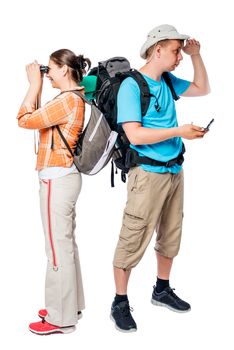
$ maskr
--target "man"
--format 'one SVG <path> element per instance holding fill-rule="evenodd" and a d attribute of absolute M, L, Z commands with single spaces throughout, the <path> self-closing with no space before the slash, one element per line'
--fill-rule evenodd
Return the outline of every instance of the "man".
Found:
<path fill-rule="evenodd" d="M 207 73 L 200 54 L 200 43 L 186 35 L 179 34 L 172 25 L 160 25 L 150 32 L 140 52 L 141 57 L 146 59 L 146 63 L 140 70 L 148 84 L 151 95 L 151 101 L 146 114 L 142 119 L 139 87 L 132 78 L 125 79 L 121 85 L 118 95 L 118 123 L 121 123 L 133 149 L 137 151 L 139 155 L 163 162 L 161 166 L 142 164 L 130 170 L 128 182 L 128 197 L 126 206 L 124 211 L 122 227 L 114 258 L 114 273 L 116 288 L 116 295 L 111 310 L 111 317 L 119 331 L 136 331 L 137 327 L 131 314 L 127 294 L 127 286 L 131 271 L 141 259 L 156 229 L 157 235 L 155 248 L 157 261 L 157 280 L 153 290 L 151 302 L 155 305 L 161 305 L 178 312 L 185 312 L 190 310 L 190 305 L 175 294 L 169 284 L 169 278 L 174 256 L 178 254 L 181 238 L 183 211 L 183 172 L 181 164 L 177 159 L 181 159 L 183 146 L 181 137 L 190 140 L 203 137 L 208 130 L 191 124 L 178 126 L 174 101 L 171 92 L 162 75 L 165 72 L 173 72 L 182 59 L 182 51 L 191 56 L 194 72 L 193 82 L 180 79 L 169 73 L 170 80 L 177 95 L 190 97 L 207 95 L 210 90 Z M 168 165 L 169 160 L 177 160 L 172 162 Z"/>

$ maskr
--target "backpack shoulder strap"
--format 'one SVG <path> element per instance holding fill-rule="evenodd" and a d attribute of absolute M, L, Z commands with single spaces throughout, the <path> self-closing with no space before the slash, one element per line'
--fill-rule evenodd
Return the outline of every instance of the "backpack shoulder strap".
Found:
<path fill-rule="evenodd" d="M 55 126 L 59 133 L 64 143 L 72 156 L 73 158 L 74 156 L 74 155 L 69 145 L 60 128 L 59 125 L 57 125 Z M 78 91 L 80 90 L 69 90 L 65 91 L 62 91 L 61 94 L 67 92 L 72 92 L 74 93 L 84 100 L 87 104 L 91 105 L 94 104 L 90 102 L 83 94 Z"/>
<path fill-rule="evenodd" d="M 87 104 L 92 105 L 93 103 L 88 100 L 79 90 L 73 89 L 75 90 L 66 90 L 61 92 L 61 94 L 68 92 L 72 92 L 74 93 L 84 100 Z"/>
<path fill-rule="evenodd" d="M 148 84 L 145 79 L 141 73 L 134 69 L 133 69 L 128 72 L 120 74 L 126 77 L 131 77 L 136 81 L 139 86 L 139 87 L 141 94 L 141 105 L 142 115 L 143 117 L 146 113 L 148 109 L 150 103 L 150 99 L 151 95 L 150 90 Z M 178 97 L 175 91 L 169 75 L 167 72 L 163 72 L 163 77 L 171 92 L 174 100 L 176 101 L 180 99 L 179 95 Z"/>
<path fill-rule="evenodd" d="M 179 95 L 178 97 L 177 95 L 172 84 L 169 74 L 166 72 L 165 71 L 162 75 L 164 79 L 164 80 L 168 86 L 172 94 L 174 100 L 176 101 L 180 99 Z"/>
<path fill-rule="evenodd" d="M 140 90 L 141 106 L 142 115 L 143 117 L 146 113 L 148 109 L 150 102 L 150 98 L 151 96 L 149 87 L 146 81 L 141 73 L 134 69 L 131 70 L 125 73 L 122 73 L 124 76 L 131 77 L 136 81 L 138 85 Z"/>
<path fill-rule="evenodd" d="M 59 126 L 60 125 L 56 125 L 56 129 L 57 129 L 60 135 L 60 136 L 62 139 L 67 148 L 72 156 L 73 158 L 74 156 L 74 155 L 68 143 L 61 130 Z"/>

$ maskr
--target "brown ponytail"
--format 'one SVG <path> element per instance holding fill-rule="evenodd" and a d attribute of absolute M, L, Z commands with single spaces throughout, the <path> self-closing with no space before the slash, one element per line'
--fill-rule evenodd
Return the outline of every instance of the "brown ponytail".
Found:
<path fill-rule="evenodd" d="M 73 80 L 77 83 L 78 83 L 83 79 L 83 75 L 85 75 L 90 68 L 91 66 L 91 62 L 88 58 L 84 58 L 83 55 L 76 56 L 71 50 L 66 49 L 62 49 L 54 52 L 50 55 L 50 59 L 57 65 L 61 68 L 64 64 L 68 66 L 70 70 L 72 80 Z"/>

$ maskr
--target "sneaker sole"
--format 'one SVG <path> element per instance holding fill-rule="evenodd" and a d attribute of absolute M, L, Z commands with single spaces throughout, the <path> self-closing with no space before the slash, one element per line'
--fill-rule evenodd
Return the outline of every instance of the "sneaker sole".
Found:
<path fill-rule="evenodd" d="M 64 327 L 60 329 L 56 330 L 53 330 L 45 332 L 38 332 L 29 328 L 30 331 L 35 334 L 39 335 L 43 335 L 58 334 L 68 334 L 73 332 L 77 329 L 76 328 L 75 326 L 70 326 L 72 327 Z"/>
<path fill-rule="evenodd" d="M 190 307 L 188 310 L 178 310 L 164 303 L 159 302 L 154 300 L 155 299 L 151 299 L 151 302 L 153 305 L 165 307 L 171 310 L 172 311 L 179 313 L 186 313 L 192 310 L 191 309 Z"/>
<path fill-rule="evenodd" d="M 44 320 L 46 316 L 43 316 L 38 313 L 38 316 L 43 320 Z M 81 314 L 78 314 L 78 320 L 80 320 L 83 316 L 82 312 Z"/>
<path fill-rule="evenodd" d="M 115 328 L 119 331 L 123 333 L 132 333 L 137 331 L 137 329 L 135 328 L 133 328 L 129 330 L 124 330 L 120 328 L 117 326 L 115 321 L 112 315 L 110 313 L 110 318 L 115 324 Z"/>

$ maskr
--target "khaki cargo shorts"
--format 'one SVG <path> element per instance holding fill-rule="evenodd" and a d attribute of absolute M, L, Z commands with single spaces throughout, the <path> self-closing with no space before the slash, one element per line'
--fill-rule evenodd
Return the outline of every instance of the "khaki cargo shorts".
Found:
<path fill-rule="evenodd" d="M 157 234 L 155 249 L 160 255 L 171 258 L 175 257 L 178 253 L 181 239 L 183 214 L 183 197 L 184 187 L 183 170 L 177 174 L 165 173 L 164 174 L 144 171 L 141 167 L 136 167 L 130 170 L 128 180 L 128 196 L 126 205 L 123 216 L 122 227 L 116 249 L 113 263 L 115 267 L 127 270 L 137 265 L 141 259 L 150 241 L 155 230 Z"/>

